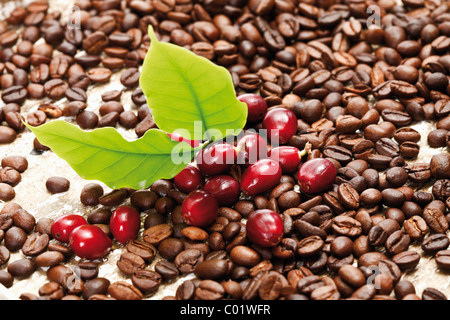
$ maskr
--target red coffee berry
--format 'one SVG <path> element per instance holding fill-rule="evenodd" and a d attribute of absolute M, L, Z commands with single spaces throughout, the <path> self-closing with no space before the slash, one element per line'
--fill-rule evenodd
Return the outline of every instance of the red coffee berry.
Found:
<path fill-rule="evenodd" d="M 298 174 L 298 181 L 301 191 L 307 193 L 316 193 L 324 191 L 331 187 L 331 186 L 335 181 L 337 173 L 336 167 L 334 165 L 330 160 L 323 158 L 317 158 L 306 161 L 301 167 Z"/>
<path fill-rule="evenodd" d="M 267 209 L 262 209 L 252 212 L 249 216 L 246 225 L 246 233 L 249 239 L 254 243 L 259 246 L 264 247 L 271 247 L 277 245 L 281 240 L 283 236 L 284 232 L 284 224 L 282 219 L 279 214 L 271 210 Z"/>
<path fill-rule="evenodd" d="M 248 195 L 252 196 L 263 193 L 274 187 L 279 183 L 281 178 L 282 172 L 280 165 L 276 161 L 269 159 L 261 159 L 256 162 L 248 167 L 243 173 L 241 177 L 241 190 Z"/>
<path fill-rule="evenodd" d="M 181 209 L 181 214 L 183 219 L 188 225 L 200 227 L 204 227 L 209 225 L 216 219 L 218 212 L 219 207 L 217 199 L 213 196 L 210 192 L 202 190 L 195 190 L 190 193 L 185 199 L 182 204 Z"/>

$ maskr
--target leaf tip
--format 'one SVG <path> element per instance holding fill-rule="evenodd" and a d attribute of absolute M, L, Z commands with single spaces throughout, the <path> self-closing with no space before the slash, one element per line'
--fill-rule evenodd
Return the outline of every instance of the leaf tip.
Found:
<path fill-rule="evenodd" d="M 158 40 L 154 31 L 154 29 L 152 25 L 150 23 L 148 26 L 148 33 L 152 44 L 153 43 L 157 43 L 158 41 Z"/>

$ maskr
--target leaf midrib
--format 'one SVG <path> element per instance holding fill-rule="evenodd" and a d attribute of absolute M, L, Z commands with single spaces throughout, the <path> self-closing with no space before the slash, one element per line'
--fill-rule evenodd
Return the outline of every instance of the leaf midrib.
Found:
<path fill-rule="evenodd" d="M 95 144 L 90 143 L 82 142 L 79 140 L 65 136 L 64 136 L 50 132 L 45 132 L 46 135 L 50 135 L 55 137 L 55 139 L 60 139 L 60 138 L 76 142 L 77 143 L 82 144 L 85 146 L 89 146 L 95 148 L 104 150 L 116 153 L 123 153 L 141 155 L 171 155 L 172 153 L 163 152 L 161 153 L 149 152 L 145 152 L 129 151 L 113 149 L 108 147 L 103 146 L 99 146 Z M 133 141 L 122 140 L 122 142 L 124 141 L 132 144 L 137 142 L 139 140 Z M 123 136 L 118 138 L 123 139 Z"/>
<path fill-rule="evenodd" d="M 207 130 L 206 119 L 200 106 L 200 100 L 190 81 L 186 78 L 183 72 L 179 72 L 180 75 L 189 90 L 192 94 L 194 100 L 194 104 L 201 118 L 202 124 L 202 128 L 203 134 L 207 134 L 206 135 L 205 139 L 210 140 L 210 138 L 207 132 Z M 161 45 L 161 47 L 166 55 L 165 55 L 172 65 L 173 65 L 178 69 L 176 70 L 180 70 L 180 66 L 176 63 L 174 61 L 163 45 Z M 191 64 L 187 69 L 191 68 L 194 60 L 191 60 Z"/>

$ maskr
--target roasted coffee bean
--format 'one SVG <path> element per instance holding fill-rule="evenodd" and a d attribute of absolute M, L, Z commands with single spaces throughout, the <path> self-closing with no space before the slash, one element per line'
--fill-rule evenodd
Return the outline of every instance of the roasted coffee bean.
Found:
<path fill-rule="evenodd" d="M 79 101 L 86 102 L 87 100 L 87 95 L 84 89 L 83 89 L 79 87 L 72 87 L 74 88 L 69 88 L 65 93 L 66 98 L 70 101 Z"/>
<path fill-rule="evenodd" d="M 11 185 L 1 182 L 0 183 L 0 200 L 7 201 L 14 199 L 15 195 L 15 191 L 13 187 Z"/>
<path fill-rule="evenodd" d="M 446 153 L 439 153 L 435 155 L 434 154 L 430 161 L 430 166 L 431 174 L 436 178 L 440 180 L 441 180 L 442 185 L 445 180 L 442 179 L 449 179 L 450 177 L 450 158 L 448 154 Z"/>
<path fill-rule="evenodd" d="M 433 201 L 424 208 L 423 215 L 424 220 L 426 221 L 430 229 L 436 233 L 445 233 L 448 229 L 448 221 L 445 217 L 444 214 L 445 206 L 443 211 L 443 208 L 439 208 L 439 206 L 435 206 L 433 205 L 434 201 Z M 434 200 L 437 201 L 439 200 Z"/>
<path fill-rule="evenodd" d="M 301 256 L 305 257 L 310 256 L 312 256 L 320 252 L 324 245 L 324 241 L 318 236 L 311 236 L 303 239 L 298 243 L 297 253 Z"/>
<path fill-rule="evenodd" d="M 128 68 L 121 74 L 120 81 L 125 87 L 130 88 L 136 87 L 138 85 L 139 81 L 140 71 L 136 68 Z"/>
<path fill-rule="evenodd" d="M 421 239 L 428 233 L 429 229 L 425 220 L 420 216 L 415 215 L 405 221 L 404 224 L 405 231 L 408 233 L 411 238 L 412 239 L 416 240 L 417 239 Z"/>
<path fill-rule="evenodd" d="M 138 300 L 142 299 L 143 295 L 139 289 L 125 281 L 118 281 L 109 285 L 107 290 L 108 294 L 112 296 L 114 298 L 120 300 Z"/>
<path fill-rule="evenodd" d="M 65 94 L 68 89 L 68 84 L 64 81 L 61 79 L 53 79 L 46 82 L 45 81 L 44 87 L 45 93 L 47 97 L 54 100 L 58 100 L 65 96 Z"/>
<path fill-rule="evenodd" d="M 2 265 L 8 262 L 10 258 L 10 251 L 4 246 L 0 246 L 0 265 Z"/>
<path fill-rule="evenodd" d="M 96 183 L 88 183 L 88 184 L 84 186 L 80 194 L 80 202 L 87 206 L 94 206 L 98 204 L 99 204 L 99 197 L 101 197 L 104 193 L 103 187 L 100 184 Z"/>
<path fill-rule="evenodd" d="M 163 240 L 169 238 L 173 233 L 173 227 L 167 224 L 159 224 L 154 226 L 153 226 L 145 230 L 143 234 L 143 240 L 153 245 L 157 245 L 163 241 Z"/>
<path fill-rule="evenodd" d="M 128 275 L 132 275 L 133 274 L 137 271 L 145 268 L 145 262 L 143 258 L 138 255 L 131 252 L 125 252 L 121 254 L 119 261 L 117 261 L 117 267 L 124 273 Z"/>
<path fill-rule="evenodd" d="M 147 262 L 152 261 L 156 254 L 156 248 L 152 245 L 144 241 L 135 240 L 128 243 L 127 242 L 127 247 L 126 247 L 128 252 L 135 254 L 139 256 Z"/>
<path fill-rule="evenodd" d="M 36 266 L 34 261 L 32 259 L 22 258 L 8 264 L 7 271 L 11 274 L 16 278 L 22 279 L 27 278 L 32 275 L 35 270 Z"/>
<path fill-rule="evenodd" d="M 158 289 L 158 288 L 162 282 L 162 276 L 158 273 L 154 271 L 148 270 L 139 270 L 133 273 L 131 278 L 133 285 L 143 293 L 147 293 L 152 292 Z"/>
<path fill-rule="evenodd" d="M 351 238 L 354 237 L 359 236 L 362 232 L 362 227 L 360 222 L 353 218 L 347 216 L 342 215 L 335 217 L 333 220 L 332 229 L 337 233 L 340 235 L 346 236 Z"/>
<path fill-rule="evenodd" d="M 197 265 L 194 270 L 194 274 L 201 279 L 210 279 L 214 280 L 223 278 L 228 271 L 229 264 L 227 260 L 219 259 L 211 259 L 209 260 L 205 260 Z"/>
<path fill-rule="evenodd" d="M 388 169 L 386 172 L 386 179 L 392 187 L 397 188 L 403 186 L 408 180 L 408 176 L 406 170 L 400 167 L 395 167 Z"/>
<path fill-rule="evenodd" d="M 112 71 L 110 69 L 101 67 L 96 67 L 98 68 L 93 68 L 88 71 L 87 74 L 88 77 L 92 83 L 105 83 L 109 81 L 112 75 Z"/>
<path fill-rule="evenodd" d="M 49 241 L 49 235 L 47 234 L 41 234 L 37 232 L 34 233 L 30 235 L 29 235 L 22 247 L 22 252 L 27 256 L 35 256 L 41 253 L 47 248 Z"/>
<path fill-rule="evenodd" d="M 438 234 L 433 234 L 423 240 L 421 248 L 427 253 L 429 254 L 433 254 L 441 250 L 445 250 L 449 247 L 450 242 L 449 238 L 444 234 L 436 233 Z"/>
<path fill-rule="evenodd" d="M 83 129 L 92 129 L 96 127 L 98 123 L 99 119 L 98 115 L 92 111 L 88 110 L 84 110 L 77 115 L 76 120 L 77 124 Z"/>
<path fill-rule="evenodd" d="M 26 98 L 27 98 L 27 91 L 24 86 L 18 85 L 12 85 L 2 91 L 2 99 L 5 104 L 12 103 L 16 103 L 20 105 L 24 103 Z"/>
<path fill-rule="evenodd" d="M 444 294 L 440 291 L 434 288 L 425 288 L 423 292 L 422 293 L 422 300 L 448 300 L 445 294 Z"/>
<path fill-rule="evenodd" d="M 162 261 L 158 261 L 155 265 L 155 271 L 159 273 L 165 279 L 173 279 L 177 277 L 178 277 L 179 273 L 178 269 L 175 264 L 165 260 L 160 260 Z"/>
<path fill-rule="evenodd" d="M 411 241 L 410 236 L 403 231 L 401 230 L 397 230 L 392 233 L 386 240 L 385 245 L 387 252 L 393 255 L 407 250 L 409 245 Z"/>
<path fill-rule="evenodd" d="M 97 277 L 97 278 L 87 281 L 83 289 L 82 293 L 82 297 L 85 299 L 89 299 L 91 296 L 101 294 L 107 294 L 108 292 L 108 287 L 110 286 L 110 282 L 108 279 L 101 277 Z"/>
<path fill-rule="evenodd" d="M 93 55 L 99 55 L 108 44 L 109 40 L 106 34 L 102 31 L 95 31 L 90 35 L 83 40 L 82 45 L 83 48 L 88 54 Z"/>
<path fill-rule="evenodd" d="M 189 273 L 194 271 L 197 265 L 201 263 L 204 259 L 202 252 L 196 249 L 186 249 L 178 254 L 175 258 L 174 262 L 177 268 L 180 272 L 184 274 Z"/>
<path fill-rule="evenodd" d="M 124 201 L 127 197 L 128 196 L 128 192 L 124 189 L 117 189 L 110 191 L 110 192 L 99 197 L 99 203 L 105 206 L 114 206 L 118 205 Z"/>
<path fill-rule="evenodd" d="M 14 187 L 15 186 L 21 181 L 21 175 L 18 171 L 13 168 L 9 167 L 3 167 L 0 171 L 0 180 L 1 182 L 6 183 Z"/>
<path fill-rule="evenodd" d="M 55 176 L 47 179 L 46 183 L 46 187 L 49 192 L 53 194 L 58 193 L 66 192 L 69 188 L 70 186 L 70 182 L 67 178 Z"/>
<path fill-rule="evenodd" d="M 28 162 L 26 158 L 22 156 L 16 155 L 8 155 L 10 156 L 3 157 L 1 160 L 1 166 L 4 167 L 9 167 L 13 168 L 19 172 L 22 173 L 28 168 Z"/>
<path fill-rule="evenodd" d="M 387 188 L 382 191 L 383 202 L 386 206 L 391 207 L 401 207 L 403 204 L 405 200 L 405 194 L 400 191 L 396 189 L 391 188 Z"/>
<path fill-rule="evenodd" d="M 5 242 L 5 246 L 11 251 L 16 251 L 22 248 L 23 245 L 27 239 L 27 236 L 24 230 L 18 227 L 14 226 L 13 226 L 7 230 L 4 237 Z"/>
<path fill-rule="evenodd" d="M 65 258 L 63 254 L 57 251 L 46 251 L 39 254 L 39 255 L 35 257 L 35 262 L 38 267 L 42 267 L 42 268 L 55 266 L 61 263 L 65 260 Z"/>
<path fill-rule="evenodd" d="M 339 185 L 338 191 L 338 195 L 339 199 L 344 205 L 346 207 L 351 210 L 357 209 L 359 207 L 360 201 L 360 197 L 358 193 L 352 185 L 348 183 L 341 183 L 343 184 Z"/>
<path fill-rule="evenodd" d="M 431 172 L 429 164 L 425 163 L 415 163 L 413 164 L 408 164 L 408 165 L 404 167 L 408 174 L 408 177 L 411 181 L 416 182 L 423 182 L 427 181 L 432 177 Z"/>

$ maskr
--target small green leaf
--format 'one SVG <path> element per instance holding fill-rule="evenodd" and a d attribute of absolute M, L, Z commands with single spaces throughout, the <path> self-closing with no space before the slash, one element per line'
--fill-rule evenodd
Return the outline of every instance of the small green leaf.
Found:
<path fill-rule="evenodd" d="M 169 43 L 159 42 L 150 25 L 149 32 L 151 43 L 142 67 L 140 79 L 140 85 L 147 99 L 147 103 L 150 108 L 154 119 L 160 129 L 171 134 L 178 129 L 183 129 L 179 132 L 185 138 L 195 140 L 217 140 L 231 134 L 237 135 L 245 125 L 247 116 L 247 105 L 237 99 L 231 75 L 226 69 L 184 48 Z"/>
<path fill-rule="evenodd" d="M 192 159 L 195 149 L 186 143 L 173 141 L 162 131 L 155 129 L 150 129 L 141 138 L 134 141 L 128 141 L 115 129 L 111 127 L 100 128 L 92 131 L 84 131 L 74 125 L 62 120 L 56 120 L 37 127 L 27 126 L 35 135 L 39 142 L 47 146 L 57 155 L 64 160 L 84 179 L 101 181 L 113 189 L 124 187 L 138 189 L 148 187 L 155 181 L 163 178 L 168 179 L 173 177 L 181 171 Z"/>

